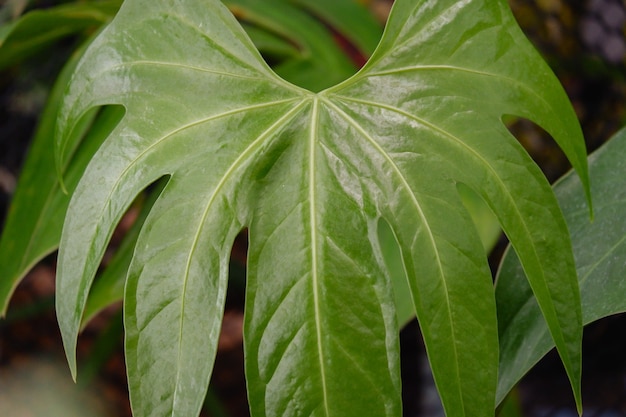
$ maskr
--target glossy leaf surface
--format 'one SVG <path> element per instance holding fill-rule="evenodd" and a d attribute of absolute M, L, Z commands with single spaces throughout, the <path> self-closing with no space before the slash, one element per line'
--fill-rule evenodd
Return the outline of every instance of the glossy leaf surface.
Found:
<path fill-rule="evenodd" d="M 11 214 L 6 220 L 0 242 L 0 312 L 5 313 L 12 292 L 23 277 L 38 261 L 58 248 L 63 220 L 71 193 L 87 163 L 101 142 L 121 117 L 119 110 L 107 110 L 98 122 L 92 125 L 90 118 L 84 121 L 84 130 L 75 133 L 77 147 L 83 139 L 82 135 L 89 129 L 89 136 L 83 149 L 71 157 L 62 171 L 68 193 L 62 190 L 54 175 L 53 140 L 56 116 L 60 99 L 73 69 L 84 48 L 78 48 L 67 69 L 57 78 L 57 85 L 49 98 L 47 107 L 43 113 L 12 202 Z M 282 75 L 295 82 L 305 79 L 310 87 L 321 89 L 349 76 L 355 69 L 334 41 L 327 28 L 284 0 L 276 2 L 277 12 L 249 1 L 231 0 L 228 6 L 254 25 L 246 25 L 246 30 L 258 48 L 269 57 L 279 58 L 275 65 L 293 69 L 282 71 Z M 44 47 L 71 35 L 75 35 L 108 22 L 119 8 L 121 0 L 83 3 L 73 3 L 28 13 L 10 24 L 3 25 L 0 34 L 0 68 L 15 64 L 21 60 L 41 51 Z M 106 305 L 121 300 L 125 276 L 120 259 L 130 258 L 133 248 L 124 244 L 124 253 L 116 257 L 112 270 L 105 270 L 92 294 L 95 299 L 89 302 L 85 316 L 86 320 Z M 332 10 L 351 14 L 350 22 L 338 29 L 350 37 L 360 36 L 369 41 L 369 51 L 373 50 L 370 39 L 381 30 L 363 15 L 364 9 L 350 0 L 335 1 Z M 301 63 L 293 68 L 293 60 Z M 331 61 L 342 65 L 327 65 Z"/>
<path fill-rule="evenodd" d="M 143 224 L 129 269 L 125 295 L 126 353 L 132 404 L 136 415 L 197 416 L 211 373 L 224 303 L 230 250 L 234 237 L 245 226 L 250 231 L 245 326 L 246 371 L 252 415 L 395 416 L 401 413 L 396 310 L 392 288 L 379 243 L 380 218 L 387 222 L 398 244 L 411 295 L 446 412 L 451 416 L 488 416 L 494 409 L 498 359 L 497 328 L 494 293 L 482 243 L 456 188 L 461 182 L 487 202 L 518 251 L 575 387 L 579 386 L 581 321 L 578 290 L 568 233 L 554 196 L 541 172 L 500 121 L 505 113 L 530 118 L 551 133 L 586 181 L 585 149 L 574 114 L 558 82 L 521 34 L 504 1 L 396 1 L 380 46 L 363 69 L 347 81 L 316 94 L 287 83 L 270 70 L 230 12 L 217 1 L 127 0 L 114 21 L 91 46 L 73 78 L 60 119 L 56 154 L 61 167 L 75 144 L 69 135 L 86 110 L 103 104 L 123 104 L 126 116 L 94 156 L 72 198 L 61 241 L 57 282 L 57 312 L 70 365 L 75 374 L 75 341 L 91 283 L 113 229 L 138 192 L 161 177 L 168 181 Z"/>
<path fill-rule="evenodd" d="M 590 221 L 588 209 L 582 195 L 583 188 L 578 177 L 571 172 L 561 179 L 554 188 L 571 233 L 581 292 L 583 323 L 587 324 L 610 315 L 626 311 L 626 281 L 624 277 L 624 265 L 626 261 L 626 188 L 624 182 L 626 175 L 626 130 L 622 130 L 589 158 L 589 165 L 594 205 L 594 220 Z M 502 399 L 530 368 L 536 364 L 554 345 L 541 314 L 524 278 L 522 269 L 512 251 L 505 258 L 499 272 L 496 290 L 500 328 L 501 357 L 498 402 Z"/>
<path fill-rule="evenodd" d="M 110 262 L 98 277 L 91 288 L 84 312 L 82 323 L 83 327 L 94 317 L 105 308 L 116 302 L 123 300 L 124 288 L 127 273 L 131 261 L 138 236 L 145 219 L 165 184 L 165 180 L 162 181 L 153 186 L 148 195 L 144 198 L 138 198 L 139 201 L 132 208 L 137 214 L 133 221 L 132 225 L 126 232 L 119 246 L 116 250 Z"/>
<path fill-rule="evenodd" d="M 61 95 L 73 69 L 68 68 L 58 79 L 58 86 L 50 96 L 47 108 L 44 112 L 14 197 L 12 213 L 6 220 L 0 243 L 0 298 L 3 302 L 0 311 L 5 311 L 14 288 L 37 261 L 58 248 L 64 214 L 69 202 L 69 195 L 60 188 L 54 175 L 54 160 L 51 151 L 55 119 Z M 306 79 L 310 87 L 321 89 L 340 79 L 347 78 L 356 68 L 347 60 L 327 28 L 284 0 L 273 5 L 279 9 L 278 14 L 253 2 L 232 0 L 228 5 L 251 24 L 244 24 L 245 30 L 262 53 L 271 59 L 277 59 L 276 66 L 290 67 L 293 60 L 301 62 L 293 71 L 282 71 L 282 75 L 295 82 Z M 2 24 L 0 35 L 0 60 L 3 66 L 8 66 L 40 51 L 43 47 L 68 36 L 107 22 L 117 10 L 122 2 L 115 0 L 85 4 L 76 3 L 30 12 L 10 25 Z M 312 9 L 325 20 L 339 26 L 337 30 L 345 37 L 354 41 L 368 54 L 372 52 L 382 29 L 361 5 L 349 0 L 322 3 L 301 2 L 303 6 Z M 112 261 L 104 270 L 91 290 L 83 321 L 83 325 L 103 308 L 122 299 L 126 270 L 132 256 L 138 225 L 125 240 Z M 118 110 L 108 110 L 95 125 L 86 119 L 84 128 L 92 131 L 86 142 L 86 150 L 79 153 L 69 162 L 71 175 L 66 173 L 67 189 L 71 192 L 84 168 L 100 143 L 119 119 Z M 322 50 L 327 50 L 345 64 L 340 67 L 328 65 L 328 55 L 318 54 Z M 401 309 L 403 321 L 415 316 L 412 309 Z M 80 48 L 68 66 L 73 66 L 81 53 Z M 402 294 L 407 308 L 410 298 L 407 294 Z M 401 264 L 392 264 L 391 269 L 401 268 Z"/>

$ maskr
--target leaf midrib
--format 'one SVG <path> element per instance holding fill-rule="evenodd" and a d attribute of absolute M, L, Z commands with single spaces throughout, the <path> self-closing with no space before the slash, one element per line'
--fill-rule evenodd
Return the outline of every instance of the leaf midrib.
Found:
<path fill-rule="evenodd" d="M 328 98 L 323 98 L 324 103 L 335 110 L 339 114 L 363 136 L 366 140 L 370 142 L 378 152 L 382 155 L 392 168 L 402 183 L 402 186 L 410 197 L 415 208 L 428 233 L 429 240 L 433 249 L 437 266 L 444 291 L 446 302 L 446 308 L 450 322 L 452 334 L 456 334 L 455 328 L 450 307 L 451 304 L 442 262 L 439 255 L 435 238 L 428 221 L 421 207 L 417 198 L 407 181 L 402 172 L 385 150 L 351 117 L 342 110 Z M 459 365 L 459 356 L 455 343 L 452 347 L 454 354 L 456 375 L 460 375 Z M 460 386 L 457 383 L 459 398 L 463 398 Z"/>
<path fill-rule="evenodd" d="M 313 100 L 313 106 L 311 110 L 311 125 L 309 139 L 309 211 L 311 234 L 311 247 L 312 265 L 311 270 L 313 293 L 314 314 L 318 355 L 319 360 L 322 388 L 323 403 L 326 416 L 330 416 L 328 400 L 328 391 L 326 383 L 326 375 L 324 353 L 322 340 L 321 309 L 320 307 L 319 284 L 317 258 L 317 246 L 318 242 L 317 233 L 317 224 L 316 195 L 315 191 L 316 183 L 316 172 L 315 168 L 316 154 L 315 149 L 317 141 L 317 131 L 319 119 L 319 97 L 315 96 Z"/>

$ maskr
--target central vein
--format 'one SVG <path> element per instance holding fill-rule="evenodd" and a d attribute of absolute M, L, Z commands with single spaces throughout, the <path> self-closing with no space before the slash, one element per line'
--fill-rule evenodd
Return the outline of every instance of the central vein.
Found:
<path fill-rule="evenodd" d="M 317 231 L 316 216 L 315 175 L 316 145 L 318 121 L 318 111 L 319 102 L 317 96 L 313 100 L 313 106 L 311 114 L 311 123 L 309 143 L 309 201 L 310 213 L 311 245 L 312 266 L 311 267 L 315 324 L 318 354 L 320 369 L 324 408 L 326 415 L 330 415 L 328 405 L 325 365 L 322 338 L 322 331 L 320 311 L 319 281 L 317 263 Z"/>

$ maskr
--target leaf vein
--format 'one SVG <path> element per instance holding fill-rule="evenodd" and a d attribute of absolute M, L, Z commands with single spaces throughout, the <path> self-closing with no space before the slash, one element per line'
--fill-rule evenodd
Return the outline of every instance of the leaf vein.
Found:
<path fill-rule="evenodd" d="M 365 129 L 351 117 L 336 105 L 330 99 L 324 99 L 325 103 L 332 108 L 360 133 L 384 158 L 396 174 L 406 192 L 409 196 L 421 221 L 424 225 L 433 249 L 437 267 L 444 290 L 446 305 L 452 333 L 456 334 L 454 321 L 452 319 L 453 314 L 450 307 L 451 303 L 448 292 L 443 265 L 437 249 L 437 244 L 433 232 L 416 195 L 402 172 L 385 150 L 381 147 L 375 139 L 369 135 Z M 459 353 L 458 355 L 456 344 L 452 344 L 452 348 L 454 353 L 456 375 L 460 374 L 459 365 Z M 357 102 L 360 101 L 347 98 L 346 99 Z M 366 104 L 376 105 L 376 103 L 362 103 Z"/>
<path fill-rule="evenodd" d="M 396 68 L 390 70 L 386 70 L 364 73 L 363 72 L 363 77 L 371 77 L 391 75 L 395 75 L 404 72 L 429 71 L 457 71 L 482 76 L 496 78 L 506 83 L 511 84 L 524 91 L 538 101 L 549 107 L 551 106 L 547 101 L 544 95 L 538 93 L 539 90 L 535 90 L 531 88 L 526 84 L 517 79 L 505 76 L 501 74 L 494 73 L 471 68 L 465 68 L 452 65 L 418 65 L 414 66 L 411 66 Z"/>
<path fill-rule="evenodd" d="M 316 172 L 315 168 L 316 156 L 317 123 L 319 122 L 319 100 L 317 95 L 313 102 L 313 107 L 311 113 L 311 124 L 309 142 L 309 198 L 311 238 L 311 245 L 312 267 L 311 271 L 313 291 L 314 313 L 316 329 L 317 347 L 319 359 L 322 385 L 322 392 L 325 412 L 328 417 L 330 414 L 326 381 L 326 375 L 324 354 L 324 350 L 322 342 L 322 337 L 320 303 L 319 286 L 317 250 L 317 220 L 316 195 L 315 191 L 316 183 Z"/>
<path fill-rule="evenodd" d="M 452 133 L 438 127 L 432 123 L 398 108 L 393 106 L 361 99 L 357 99 L 344 96 L 336 96 L 346 101 L 377 107 L 391 111 L 415 121 L 447 138 L 477 159 L 485 166 L 492 176 L 500 185 L 500 189 L 504 194 L 517 218 L 520 222 L 522 226 L 526 236 L 532 240 L 530 230 L 527 223 L 518 206 L 515 199 L 509 191 L 504 182 L 490 163 L 477 152 L 459 138 Z M 540 264 L 538 252 L 535 245 L 530 245 L 532 255 L 536 262 Z M 551 292 L 547 286 L 543 268 L 540 268 L 541 278 L 541 282 L 550 295 Z M 543 307 L 550 307 L 550 312 L 553 317 L 557 317 L 555 307 L 550 298 L 548 306 Z M 556 329 L 554 329 L 561 338 L 564 338 L 560 326 Z M 333 106 L 347 117 L 349 116 L 333 104 Z M 375 141 L 371 137 L 370 141 Z"/>
<path fill-rule="evenodd" d="M 200 240 L 200 235 L 215 200 L 230 178 L 247 158 L 275 131 L 289 120 L 307 103 L 303 99 L 299 104 L 283 115 L 271 125 L 252 142 L 246 148 L 228 168 L 210 195 L 203 213 L 200 217 L 199 224 L 196 233 L 191 241 L 191 245 L 184 272 L 181 307 L 178 343 L 178 355 L 177 364 L 181 363 L 182 349 L 182 338 L 184 327 L 185 296 L 191 268 L 191 263 Z M 177 372 L 176 381 L 180 380 L 181 366 L 177 365 Z M 177 383 L 174 394 L 174 403 L 179 390 L 179 386 Z M 249 106 L 252 107 L 260 107 L 258 106 Z"/>

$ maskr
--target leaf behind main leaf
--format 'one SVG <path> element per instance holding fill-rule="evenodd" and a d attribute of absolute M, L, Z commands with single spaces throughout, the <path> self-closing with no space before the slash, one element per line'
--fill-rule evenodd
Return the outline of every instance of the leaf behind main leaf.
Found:
<path fill-rule="evenodd" d="M 20 281 L 35 264 L 56 249 L 60 239 L 63 220 L 70 198 L 61 189 L 55 174 L 55 164 L 54 155 L 49 151 L 53 147 L 55 119 L 67 84 L 84 48 L 69 61 L 59 76 L 52 90 L 40 119 L 28 156 L 24 164 L 0 240 L 0 316 L 5 314 L 11 294 Z M 72 155 L 72 159 L 61 170 L 65 176 L 68 189 L 73 190 L 92 156 L 123 115 L 119 108 L 109 108 L 97 115 L 94 111 L 82 119 L 74 131 L 76 137 L 75 142 L 84 141 Z"/>
<path fill-rule="evenodd" d="M 626 130 L 622 129 L 601 148 L 589 157 L 589 162 L 595 210 L 593 222 L 589 220 L 585 202 L 582 196 L 583 185 L 573 172 L 568 173 L 555 184 L 554 189 L 571 232 L 581 290 L 583 322 L 587 324 L 610 315 L 626 311 L 626 288 L 623 276 L 623 265 L 626 258 L 626 226 L 623 215 L 626 198 L 624 179 L 626 175 Z M 496 299 L 498 303 L 501 354 L 500 365 L 500 377 L 497 396 L 498 403 L 522 377 L 535 364 L 554 346 L 535 300 L 525 281 L 518 261 L 513 253 L 507 253 L 499 270 L 496 289 Z"/>
<path fill-rule="evenodd" d="M 224 2 L 241 21 L 252 23 L 287 39 L 298 48 L 299 52 L 297 56 L 278 63 L 273 67 L 276 73 L 293 83 L 313 91 L 319 91 L 343 80 L 354 74 L 356 67 L 341 49 L 333 37 L 331 31 L 318 21 L 286 0 L 266 0 L 262 2 L 247 0 L 229 0 Z"/>
<path fill-rule="evenodd" d="M 35 10 L 27 13 L 16 21 L 11 23 L 6 30 L 0 33 L 0 71 L 42 50 L 61 39 L 83 32 L 91 28 L 96 28 L 108 22 L 117 11 L 121 3 L 121 0 L 105 0 L 107 1 L 90 2 L 86 4 L 82 2 L 61 5 L 43 10 Z"/>

